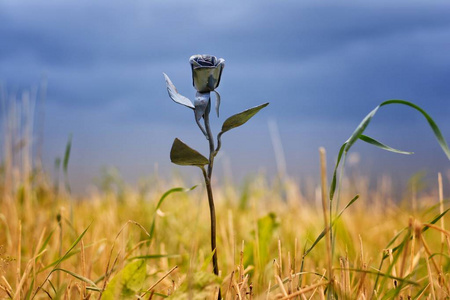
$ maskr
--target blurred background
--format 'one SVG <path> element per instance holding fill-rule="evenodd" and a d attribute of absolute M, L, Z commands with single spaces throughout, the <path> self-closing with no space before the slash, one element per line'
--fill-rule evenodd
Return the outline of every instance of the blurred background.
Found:
<path fill-rule="evenodd" d="M 367 113 L 386 99 L 404 99 L 416 103 L 429 113 L 440 127 L 446 140 L 450 141 L 450 17 L 450 3 L 446 1 L 348 1 L 341 3 L 330 1 L 229 1 L 220 4 L 212 1 L 104 1 L 0 0 L 0 70 L 2 131 L 7 132 L 14 123 L 20 135 L 34 137 L 27 149 L 40 159 L 45 169 L 51 173 L 56 159 L 62 158 L 70 135 L 72 139 L 69 173 L 73 192 L 84 194 L 106 168 L 114 168 L 127 183 L 134 185 L 142 178 L 158 174 L 169 178 L 173 173 L 189 174 L 198 170 L 171 165 L 168 154 L 175 136 L 203 153 L 207 152 L 207 143 L 195 123 L 192 111 L 171 101 L 167 93 L 162 72 L 168 73 L 180 93 L 192 99 L 195 95 L 188 58 L 194 54 L 211 54 L 227 60 L 218 92 L 222 95 L 221 116 L 211 118 L 216 134 L 226 117 L 265 102 L 271 103 L 247 124 L 224 135 L 222 151 L 217 160 L 217 175 L 235 179 L 237 183 L 249 174 L 263 172 L 272 177 L 279 173 L 286 174 L 299 181 L 314 180 L 319 176 L 318 146 L 327 148 L 330 172 L 340 147 Z M 359 142 L 352 150 L 347 171 L 376 178 L 386 173 L 400 189 L 404 189 L 409 178 L 420 171 L 425 171 L 436 187 L 437 172 L 442 172 L 447 183 L 450 179 L 450 165 L 423 116 L 407 106 L 392 105 L 379 109 L 366 134 L 395 148 L 416 152 L 411 157 L 389 153 Z M 7 134 L 2 134 L 1 145 L 2 157 L 9 155 Z M 15 123 L 10 120 L 13 113 L 19 121 Z M 30 132 L 22 132 L 28 121 Z"/>

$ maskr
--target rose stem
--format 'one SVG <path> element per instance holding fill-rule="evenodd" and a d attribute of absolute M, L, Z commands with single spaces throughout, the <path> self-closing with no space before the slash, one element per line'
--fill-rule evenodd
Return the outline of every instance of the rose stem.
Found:
<path fill-rule="evenodd" d="M 216 222 L 215 207 L 214 203 L 212 190 L 211 181 L 214 159 L 216 153 L 215 149 L 213 136 L 211 130 L 209 120 L 209 109 L 206 110 L 204 117 L 205 126 L 209 143 L 210 152 L 207 172 L 202 168 L 207 192 L 210 211 L 211 227 L 211 248 L 213 252 L 214 250 L 212 261 L 213 259 L 213 270 L 215 275 L 219 276 L 219 271 L 217 258 L 216 237 Z M 221 293 L 219 287 L 219 293 L 218 298 L 221 299 Z"/>

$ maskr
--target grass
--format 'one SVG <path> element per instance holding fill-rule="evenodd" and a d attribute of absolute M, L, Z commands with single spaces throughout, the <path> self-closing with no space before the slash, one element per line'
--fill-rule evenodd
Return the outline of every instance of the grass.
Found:
<path fill-rule="evenodd" d="M 5 119 L 9 129 L 5 135 L 5 155 L 0 176 L 0 299 L 217 299 L 219 286 L 225 299 L 444 299 L 449 297 L 450 232 L 446 230 L 448 205 L 442 191 L 446 182 L 440 174 L 430 193 L 422 191 L 417 179 L 402 199 L 393 199 L 385 178 L 372 190 L 366 187 L 367 178 L 352 180 L 337 175 L 339 163 L 343 167 L 348 150 L 359 139 L 389 151 L 400 152 L 362 134 L 380 106 L 391 104 L 409 105 L 424 115 L 448 157 L 450 152 L 434 121 L 421 109 L 402 100 L 390 100 L 383 103 L 369 114 L 340 149 L 338 163 L 333 170 L 330 191 L 326 181 L 325 151 L 321 149 L 321 182 L 311 184 L 305 188 L 289 178 L 279 178 L 270 183 L 265 176 L 256 176 L 237 186 L 214 183 L 217 214 L 217 251 L 220 275 L 212 275 L 208 206 L 204 186 L 188 187 L 183 180 L 174 179 L 168 182 L 157 178 L 148 183 L 146 192 L 136 191 L 114 182 L 114 177 L 105 178 L 106 187 L 82 199 L 71 196 L 67 174 L 69 170 L 70 138 L 63 158 L 55 163 L 58 172 L 62 162 L 64 182 L 50 180 L 32 161 L 30 139 L 31 128 L 16 126 L 24 123 L 21 115 Z M 355 189 L 360 195 L 351 194 Z"/>
<path fill-rule="evenodd" d="M 136 299 L 135 295 L 156 299 L 171 295 L 175 299 L 212 299 L 219 283 L 226 299 L 322 299 L 330 278 L 326 243 L 323 239 L 302 259 L 305 249 L 311 246 L 324 228 L 322 200 L 306 197 L 295 182 L 286 179 L 282 185 L 269 183 L 263 176 L 256 176 L 240 190 L 234 186 L 216 186 L 219 257 L 221 274 L 218 280 L 210 271 L 211 256 L 208 239 L 209 227 L 207 200 L 201 186 L 191 190 L 175 190 L 160 201 L 165 190 L 173 186 L 173 182 L 154 182 L 148 194 L 143 196 L 131 190 L 127 191 L 125 197 L 114 192 L 100 192 L 84 199 L 74 199 L 62 192 L 56 195 L 50 186 L 31 187 L 27 192 L 2 199 L 0 219 L 1 270 L 0 291 L 1 298 L 30 299 L 70 299 L 84 297 L 98 298 L 101 294 L 106 298 L 121 292 L 123 298 Z M 334 223 L 336 236 L 335 254 L 331 265 L 334 275 L 333 290 L 339 299 L 366 299 L 372 296 L 376 299 L 389 299 L 395 296 L 442 299 L 448 297 L 449 245 L 450 232 L 445 230 L 446 215 L 439 219 L 443 208 L 438 195 L 424 193 L 416 196 L 417 206 L 415 212 L 411 208 L 412 196 L 399 203 L 385 197 L 388 191 L 374 190 L 360 190 L 363 195 Z M 349 183 L 344 181 L 341 198 L 349 200 L 354 196 L 346 193 Z"/>

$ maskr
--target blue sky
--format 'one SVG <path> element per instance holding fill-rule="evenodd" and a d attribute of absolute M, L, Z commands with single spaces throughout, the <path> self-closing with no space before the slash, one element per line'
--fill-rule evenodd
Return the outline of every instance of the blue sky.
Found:
<path fill-rule="evenodd" d="M 178 137 L 196 149 L 206 153 L 207 144 L 195 124 L 192 111 L 174 103 L 168 97 L 162 73 L 167 73 L 182 94 L 193 99 L 194 93 L 188 60 L 191 55 L 207 53 L 225 58 L 226 64 L 218 91 L 222 94 L 221 118 L 212 120 L 216 132 L 226 117 L 250 107 L 266 102 L 272 103 L 246 125 L 224 136 L 223 155 L 218 158 L 218 173 L 223 172 L 221 165 L 229 163 L 236 178 L 262 170 L 272 173 L 276 170 L 276 162 L 268 127 L 270 119 L 277 123 L 288 166 L 288 173 L 301 178 L 318 176 L 318 146 L 325 146 L 331 164 L 340 146 L 366 114 L 382 101 L 389 99 L 405 99 L 422 106 L 438 123 L 446 139 L 450 141 L 450 17 L 450 3 L 446 1 L 271 1 L 228 1 L 221 3 L 210 1 L 5 1 L 0 2 L 0 82 L 9 95 L 20 95 L 21 91 L 39 83 L 44 74 L 49 86 L 45 103 L 45 128 L 44 163 L 50 171 L 55 157 L 62 155 L 69 134 L 73 133 L 73 151 L 70 164 L 71 178 L 76 189 L 82 191 L 99 175 L 102 166 L 116 166 L 129 182 L 153 173 L 156 165 L 161 172 L 168 174 L 175 169 L 185 172 L 197 171 L 171 165 L 168 155 L 173 139 Z M 352 150 L 361 156 L 360 168 L 368 174 L 387 174 L 409 176 L 420 170 L 448 173 L 450 165 L 422 116 L 408 107 L 388 106 L 378 112 L 367 133 L 377 139 L 397 148 L 414 151 L 415 155 L 406 157 L 385 152 L 360 143 Z"/>

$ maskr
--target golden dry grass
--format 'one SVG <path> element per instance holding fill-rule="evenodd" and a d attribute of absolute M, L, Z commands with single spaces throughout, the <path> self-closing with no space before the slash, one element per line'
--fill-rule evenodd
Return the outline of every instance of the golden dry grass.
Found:
<path fill-rule="evenodd" d="M 182 183 L 154 181 L 148 193 L 143 195 L 128 189 L 123 193 L 99 192 L 82 199 L 75 199 L 63 192 L 57 193 L 46 185 L 31 185 L 26 189 L 4 189 L 0 205 L 0 297 L 18 299 L 64 299 L 99 298 L 102 291 L 122 269 L 136 261 L 143 261 L 145 265 L 145 277 L 139 290 L 135 294 L 155 299 L 170 295 L 175 299 L 213 299 L 219 282 L 225 299 L 322 299 L 329 290 L 325 238 L 305 257 L 301 274 L 302 253 L 310 246 L 324 228 L 323 215 L 320 199 L 307 198 L 295 182 L 287 180 L 282 184 L 269 182 L 262 176 L 257 176 L 242 187 L 216 185 L 218 228 L 218 252 L 221 275 L 218 281 L 211 275 L 209 233 L 209 215 L 204 190 L 200 187 L 188 192 L 173 193 L 166 198 L 157 214 L 154 236 L 150 239 L 149 234 L 156 204 L 165 190 Z M 397 205 L 384 191 L 361 190 L 362 197 L 351 206 L 335 224 L 336 244 L 332 263 L 334 292 L 339 299 L 389 299 L 390 295 L 404 298 L 411 297 L 442 299 L 449 296 L 449 232 L 445 231 L 446 216 L 424 232 L 425 224 L 429 224 L 441 211 L 438 193 L 424 193 L 416 196 L 417 207 L 413 210 L 410 195 Z M 84 235 L 59 265 L 52 265 L 67 252 L 85 229 Z M 344 191 L 352 189 L 344 182 L 341 202 L 348 202 L 353 196 Z M 380 276 L 376 285 L 377 272 L 383 254 L 386 259 L 380 271 L 385 275 Z M 403 229 L 399 237 L 392 245 L 388 245 L 390 240 Z M 399 250 L 392 252 L 398 244 L 402 246 Z"/>
<path fill-rule="evenodd" d="M 40 169 L 39 160 L 32 162 L 32 105 L 25 105 L 29 99 L 24 97 L 24 115 L 17 115 L 13 105 L 5 120 L 4 153 L 0 175 L 0 299 L 157 299 L 169 297 L 173 299 L 216 299 L 219 286 L 225 299 L 427 299 L 445 299 L 450 297 L 449 285 L 450 255 L 447 206 L 441 187 L 449 182 L 440 177 L 429 192 L 421 191 L 417 182 L 399 199 L 393 198 L 390 179 L 381 178 L 376 188 L 368 189 L 368 179 L 360 176 L 343 181 L 340 198 L 340 210 L 358 193 L 360 197 L 337 220 L 335 215 L 329 218 L 336 242 L 327 244 L 328 234 L 310 249 L 325 227 L 324 208 L 328 210 L 326 197 L 321 197 L 320 182 L 302 185 L 288 178 L 269 182 L 265 176 L 255 176 L 242 185 L 236 186 L 214 182 L 217 215 L 219 279 L 212 274 L 209 234 L 210 223 L 205 190 L 200 186 L 191 191 L 171 193 L 156 212 L 157 203 L 166 190 L 177 186 L 187 188 L 185 181 L 174 179 L 168 182 L 158 179 L 150 181 L 145 191 L 137 191 L 116 183 L 115 188 L 104 187 L 97 192 L 82 198 L 70 196 L 67 180 L 58 190 Z M 155 219 L 155 231 L 150 230 Z"/>

